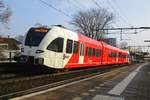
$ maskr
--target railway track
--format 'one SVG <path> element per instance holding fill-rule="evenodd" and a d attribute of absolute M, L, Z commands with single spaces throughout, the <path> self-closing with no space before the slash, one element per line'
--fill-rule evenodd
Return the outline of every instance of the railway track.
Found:
<path fill-rule="evenodd" d="M 50 73 L 50 71 L 48 67 L 47 69 L 44 65 L 44 67 L 40 66 L 38 66 L 27 64 L 12 63 L 3 63 L 5 64 L 0 64 L 0 80 L 3 81 L 1 80 L 6 80 L 13 79 L 21 77 L 33 76 L 38 75 Z"/>
<path fill-rule="evenodd" d="M 82 79 L 99 74 L 110 71 L 111 70 L 115 68 L 120 68 L 120 66 L 113 66 L 109 67 L 107 66 L 104 68 L 99 67 L 84 69 L 83 71 L 82 69 L 78 70 L 68 71 L 70 72 L 54 73 L 46 74 L 31 76 L 24 77 L 20 77 L 12 79 L 5 79 L 7 80 L 0 81 L 0 98 L 5 99 L 7 99 L 23 95 L 39 91 L 54 87 L 67 83 L 75 81 Z"/>

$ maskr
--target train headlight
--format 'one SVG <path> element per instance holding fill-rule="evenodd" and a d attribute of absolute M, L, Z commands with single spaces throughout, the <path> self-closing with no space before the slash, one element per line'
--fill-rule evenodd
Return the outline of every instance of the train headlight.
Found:
<path fill-rule="evenodd" d="M 41 50 L 36 50 L 37 51 L 34 53 L 40 54 L 38 53 L 43 53 L 45 51 Z"/>

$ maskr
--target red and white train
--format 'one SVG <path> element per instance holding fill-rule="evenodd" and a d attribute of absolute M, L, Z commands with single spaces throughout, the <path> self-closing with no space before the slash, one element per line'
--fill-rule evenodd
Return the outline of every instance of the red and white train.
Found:
<path fill-rule="evenodd" d="M 54 26 L 51 28 L 45 28 L 41 27 L 37 28 L 31 28 L 26 34 L 23 46 L 21 56 L 22 54 L 22 61 L 37 64 L 44 65 L 52 68 L 59 69 L 67 69 L 84 67 L 93 66 L 107 65 L 118 64 L 124 64 L 129 63 L 129 52 L 109 45 L 106 43 L 102 41 L 97 41 L 87 37 L 79 33 L 76 33 L 69 30 L 63 27 L 58 26 Z"/>

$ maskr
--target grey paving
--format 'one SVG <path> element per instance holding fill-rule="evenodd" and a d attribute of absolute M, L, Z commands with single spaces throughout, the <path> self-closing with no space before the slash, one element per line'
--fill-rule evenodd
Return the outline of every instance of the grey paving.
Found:
<path fill-rule="evenodd" d="M 141 64 L 124 67 L 117 69 L 111 71 L 103 74 L 98 77 L 82 82 L 76 83 L 76 84 L 64 87 L 57 90 L 50 91 L 45 93 L 41 94 L 26 98 L 23 100 L 150 100 L 150 63 L 145 65 L 140 69 L 132 80 L 119 95 L 109 94 L 108 92 L 112 89 L 119 83 L 123 80 L 128 76 L 129 76 L 131 72 L 136 71 L 136 70 Z"/>

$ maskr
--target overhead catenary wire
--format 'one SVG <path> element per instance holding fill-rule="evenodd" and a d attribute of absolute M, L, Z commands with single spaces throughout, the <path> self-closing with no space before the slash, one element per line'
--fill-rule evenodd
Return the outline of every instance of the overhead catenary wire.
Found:
<path fill-rule="evenodd" d="M 116 10 L 112 3 L 108 0 L 106 0 L 107 2 L 110 6 L 113 11 L 117 13 L 118 16 L 123 23 L 127 23 L 125 24 L 131 26 L 133 25 L 129 25 L 131 24 L 127 22 L 123 15 L 122 15 L 117 11 L 119 10 Z"/>
<path fill-rule="evenodd" d="M 119 10 L 121 14 L 127 21 L 128 19 L 128 17 L 126 15 L 121 9 L 119 5 L 116 0 L 112 0 L 112 2 L 115 2 L 113 3 L 117 6 L 115 6 L 118 10 L 118 12 Z M 129 22 L 129 24 L 130 24 L 130 23 Z"/>
<path fill-rule="evenodd" d="M 101 9 L 102 8 L 99 4 L 99 3 L 95 1 L 97 0 L 92 0 L 95 5 Z"/>
<path fill-rule="evenodd" d="M 72 18 L 72 16 L 71 16 L 60 9 L 59 9 L 55 7 L 51 4 L 43 0 L 39 0 L 40 2 L 55 10 L 60 13 L 64 15 L 69 18 Z"/>
<path fill-rule="evenodd" d="M 53 4 L 44 0 L 38 0 L 49 7 L 57 11 L 57 12 L 59 12 L 67 17 L 72 19 L 72 16 L 71 16 L 67 13 L 58 8 L 55 7 Z M 101 5 L 96 0 L 92 0 L 94 3 L 98 8 L 102 8 Z M 76 6 L 79 10 L 80 8 L 75 4 L 75 2 L 74 2 L 74 6 Z M 115 10 L 115 8 L 111 8 Z M 129 38 L 130 37 L 125 34 Z M 135 43 L 136 42 L 131 39 Z M 68 0 L 69 2 L 70 0 Z M 109 0 L 108 0 L 109 3 Z M 125 20 L 124 21 L 125 22 Z M 117 26 L 119 26 L 117 25 Z M 76 0 L 75 0 L 76 1 Z M 111 4 L 111 3 L 110 3 Z M 112 5 L 111 6 L 112 6 Z M 122 18 L 123 19 L 123 18 Z"/>
<path fill-rule="evenodd" d="M 116 11 L 118 15 L 123 22 L 131 26 L 119 13 L 113 6 L 109 0 L 107 0 L 107 2 L 114 11 L 115 13 Z M 99 4 L 100 3 L 96 2 L 96 0 L 92 0 L 97 7 L 102 8 Z M 117 26 L 118 28 L 119 25 L 115 23 L 114 22 L 115 26 Z M 103 2 L 105 1 L 103 0 L 102 0 Z"/>
<path fill-rule="evenodd" d="M 100 9 L 104 9 L 103 8 L 96 0 L 92 0 L 95 5 Z M 119 25 L 116 23 L 113 24 L 118 27 Z M 104 2 L 104 1 L 103 0 L 103 2 Z"/>
<path fill-rule="evenodd" d="M 66 0 L 69 2 L 66 2 L 70 5 L 71 3 L 73 7 L 74 6 L 76 9 L 81 11 L 83 9 L 79 6 L 77 5 L 80 4 L 75 1 L 77 0 Z"/>
<path fill-rule="evenodd" d="M 86 8 L 86 6 L 82 4 L 77 0 L 73 0 L 74 3 L 80 6 L 78 7 L 82 9 L 81 10 L 84 8 Z"/>
<path fill-rule="evenodd" d="M 102 8 L 99 4 L 99 3 L 94 0 L 92 0 L 95 5 L 99 8 L 101 9 Z M 113 6 L 112 6 L 108 0 L 107 3 L 108 1 L 114 11 L 116 12 L 116 11 Z M 115 26 L 117 26 L 117 27 L 119 26 L 115 23 L 114 22 Z M 122 36 L 122 30 L 121 32 L 121 38 Z M 107 29 L 107 31 L 108 31 L 108 30 Z M 122 38 L 121 39 L 122 41 Z"/>
<path fill-rule="evenodd" d="M 119 6 L 116 4 L 116 6 L 114 7 L 109 0 L 107 0 L 107 2 L 110 6 L 112 10 L 118 14 L 118 17 L 120 17 L 120 21 L 121 21 L 127 25 L 129 26 L 133 26 L 129 23 L 128 24 L 127 17 L 124 15 L 123 15 L 121 10 Z M 132 39 L 126 34 L 123 33 L 127 38 L 131 40 L 132 43 L 137 44 L 138 44 L 138 42 Z M 94 0 L 92 0 L 97 7 L 100 8 L 101 8 L 101 7 L 98 2 L 97 2 Z M 144 30 L 136 31 L 135 29 L 135 32 L 131 33 L 132 34 L 140 33 L 141 32 L 146 31 Z M 118 27 L 118 24 L 114 23 L 114 25 Z M 122 35 L 122 30 L 120 34 L 121 35 Z M 117 7 L 117 10 L 114 8 Z M 121 40 L 125 40 L 123 39 L 121 38 Z M 120 12 L 118 12 L 119 9 Z M 140 40 L 142 41 L 141 38 Z M 119 36 L 121 37 L 123 36 Z M 104 3 L 104 0 L 103 1 Z M 121 15 L 120 16 L 120 14 L 121 14 Z M 106 28 L 106 30 L 107 30 L 107 29 Z"/>
<path fill-rule="evenodd" d="M 108 3 L 112 9 L 118 13 L 118 15 L 122 21 L 123 22 L 130 26 L 133 26 L 125 20 L 128 18 L 124 16 L 126 15 L 122 15 L 122 12 L 119 5 L 118 5 L 116 1 L 111 1 L 116 3 L 113 3 L 117 6 L 114 7 L 110 1 L 111 0 L 107 0 Z M 126 37 L 132 41 L 132 42 L 137 44 L 137 42 L 132 39 L 126 34 L 125 35 Z M 135 34 L 143 31 L 139 30 L 141 31 L 137 32 L 130 33 L 133 34 L 135 33 Z M 117 7 L 117 10 L 114 8 Z M 119 10 L 120 12 L 116 11 Z M 121 16 L 120 14 L 121 13 Z M 124 40 L 124 39 L 123 38 L 123 40 Z"/>

